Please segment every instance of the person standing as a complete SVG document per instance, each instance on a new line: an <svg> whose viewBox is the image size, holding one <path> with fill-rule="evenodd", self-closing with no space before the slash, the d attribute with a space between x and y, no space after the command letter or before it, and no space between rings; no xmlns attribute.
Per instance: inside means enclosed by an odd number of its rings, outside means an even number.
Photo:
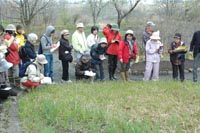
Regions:
<svg viewBox="0 0 200 133"><path fill-rule="evenodd" d="M44 76L46 77L50 77L52 80L53 83L53 55L51 51L52 46L53 48L53 43L52 38L55 32L55 27L50 25L50 26L47 27L46 30L45 34L41 37L41 42L43 53L44 54L46 59L49 62L45 64L44 65Z"/></svg>
<svg viewBox="0 0 200 133"><path fill-rule="evenodd" d="M136 39L132 30L127 30L125 34L124 40L120 42L118 54L118 57L121 65L121 69L120 71L122 80L126 81L130 80L129 79L128 71L130 67L130 63L131 63L133 59L138 60L139 56L138 55L138 50L136 42Z"/></svg>
<svg viewBox="0 0 200 133"><path fill-rule="evenodd" d="M92 45L97 44L99 42L99 38L98 33L99 30L97 26L92 26L91 29L91 33L92 34L88 35L87 40L88 48L91 49Z"/></svg>
<svg viewBox="0 0 200 133"><path fill-rule="evenodd" d="M108 58L108 65L109 79L112 80L117 80L116 76L115 78L115 72L117 67L117 63L118 57L117 59L118 51L118 47L121 40L122 42L122 38L119 32L119 28L118 25L113 25L107 24L103 29L103 33L105 36L107 40L108 44L107 52Z"/></svg>
<svg viewBox="0 0 200 133"><path fill-rule="evenodd" d="M185 78L184 73L184 69L185 55L186 51L187 53L186 49L177 50L182 46L185 47L185 43L182 41L181 40L181 35L180 33L176 33L174 37L174 41L170 44L168 51L168 52L170 55L170 62L171 60L173 74L172 75L174 80L178 80L178 70L180 74L180 80L183 81L184 81Z"/></svg>
<svg viewBox="0 0 200 133"><path fill-rule="evenodd" d="M7 47L8 52L4 55L6 55L6 58L5 59L9 62L13 64L13 66L8 70L9 74L8 73L9 77L10 83L13 83L14 86L18 87L20 83L19 82L19 66L18 66L20 62L20 58L18 52L18 46L16 42L14 41L14 37L13 35L16 29L14 25L13 24L9 24L9 26L8 24L5 30L6 33L4 37L4 41L6 42L8 49Z"/></svg>
<svg viewBox="0 0 200 133"><path fill-rule="evenodd" d="M72 57L71 52L73 47L72 46L69 42L69 36L70 34L68 30L65 30L61 31L60 45L59 48L59 60L61 60L62 64L62 82L65 83L69 83L73 82L69 79L69 62L72 62Z"/></svg>
<svg viewBox="0 0 200 133"><path fill-rule="evenodd" d="M195 31L197 32L194 32L190 46L189 53L192 57L193 56L194 59L193 64L193 82L197 82L198 78L198 71L197 73L198 66L200 59L200 31Z"/></svg>
<svg viewBox="0 0 200 133"><path fill-rule="evenodd" d="M153 31L153 27L156 25L151 21L148 21L146 25L145 30L142 35L142 39L145 47L147 42L149 40L151 35L152 35Z"/></svg>
<svg viewBox="0 0 200 133"><path fill-rule="evenodd" d="M150 80L150 78L153 80L153 81L157 81L159 78L159 72L160 58L160 54L162 54L163 50L163 44L159 41L160 39L160 33L158 30L157 32L153 32L152 37L151 35L149 42L148 40L145 48L146 52L146 64L144 76L143 80L146 81ZM152 78L151 78L151 74L152 74ZM153 69L153 73L152 71Z"/></svg>
<svg viewBox="0 0 200 133"><path fill-rule="evenodd" d="M30 33L28 36L27 40L25 44L25 50L26 56L22 58L21 57L22 61L23 64L27 62L30 62L31 60L32 58L32 60L36 58L36 54L34 45L37 43L38 37L35 33Z"/></svg>
<svg viewBox="0 0 200 133"><path fill-rule="evenodd" d="M17 45L18 43L18 48L19 48L24 45L27 39L27 37L24 31L22 26L21 25L17 25L16 28L16 30L14 34L13 34L15 38Z"/></svg>
<svg viewBox="0 0 200 133"><path fill-rule="evenodd" d="M91 58L91 62L96 74L96 80L98 80L103 81L104 79L104 70L103 61L105 58L105 56L104 56L106 53L107 46L107 42L106 38L101 38L99 43L93 45L90 52ZM96 67L99 67L99 71L98 73L98 68Z"/></svg>
<svg viewBox="0 0 200 133"><path fill-rule="evenodd" d="M84 27L83 23L78 23L76 26L77 30L73 33L72 38L72 44L74 49L74 53L75 61L78 62L80 57L84 54L88 54L89 53L89 49L87 43L86 37L84 31Z"/></svg>

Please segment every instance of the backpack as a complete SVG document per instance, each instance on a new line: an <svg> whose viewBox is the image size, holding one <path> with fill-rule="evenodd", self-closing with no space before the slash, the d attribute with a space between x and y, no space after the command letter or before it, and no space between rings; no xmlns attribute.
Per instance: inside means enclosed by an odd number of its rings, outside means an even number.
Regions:
<svg viewBox="0 0 200 133"><path fill-rule="evenodd" d="M19 69L19 77L21 78L25 76L28 76L26 75L25 75L27 67L31 64L33 64L37 69L37 65L35 63L31 62L27 62L23 64L22 64Z"/></svg>
<svg viewBox="0 0 200 133"><path fill-rule="evenodd" d="M42 44L40 40L40 42L38 50L38 54L43 54ZM47 46L49 42L46 36L44 34L41 38L44 36L46 38L47 42L46 46Z"/></svg>
<svg viewBox="0 0 200 133"><path fill-rule="evenodd" d="M26 50L25 44L23 47L22 45L19 49L19 53L18 51L20 58L21 59L25 59L29 58L27 53Z"/></svg>

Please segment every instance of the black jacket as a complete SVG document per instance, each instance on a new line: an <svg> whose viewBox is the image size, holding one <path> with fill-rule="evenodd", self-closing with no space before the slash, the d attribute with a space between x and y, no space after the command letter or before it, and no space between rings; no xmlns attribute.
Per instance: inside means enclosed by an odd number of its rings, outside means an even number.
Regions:
<svg viewBox="0 0 200 133"><path fill-rule="evenodd" d="M81 61L82 57L78 60L80 61L76 64L75 69L75 73L76 79L82 79L87 77L89 76L85 76L84 73L87 69L87 71L91 71L95 72L94 71L92 68L91 62L89 61L88 63L84 63Z"/></svg>
<svg viewBox="0 0 200 133"><path fill-rule="evenodd" d="M92 46L91 49L90 54L92 58L91 61L92 64L98 64L102 63L102 59L101 61L99 57L101 57L99 56L105 54L106 52L107 47L102 48L100 45L102 44L96 44Z"/></svg>
<svg viewBox="0 0 200 133"><path fill-rule="evenodd" d="M31 61L29 60L31 59L35 59L36 58L36 54L34 45L32 44L28 41L26 41L25 46L26 53L28 58L22 59L22 61L23 63Z"/></svg>
<svg viewBox="0 0 200 133"><path fill-rule="evenodd" d="M200 31L196 31L193 35L193 36L190 46L190 50L188 51L193 51L194 58L197 54L198 52L199 54L200 50Z"/></svg>
<svg viewBox="0 0 200 133"><path fill-rule="evenodd" d="M60 39L59 54L59 60L68 61L70 60L67 58L67 54L71 54L72 49L73 49L72 45L70 45L69 41L63 38ZM66 53L67 50L69 53Z"/></svg>
<svg viewBox="0 0 200 133"><path fill-rule="evenodd" d="M174 62L179 62L177 61L184 62L185 60L185 53L187 52L178 52L170 54L170 60L171 62L177 64ZM170 50L174 50L180 46L185 46L185 43L181 41L179 45L175 45L177 44L173 41L170 45L169 51Z"/></svg>

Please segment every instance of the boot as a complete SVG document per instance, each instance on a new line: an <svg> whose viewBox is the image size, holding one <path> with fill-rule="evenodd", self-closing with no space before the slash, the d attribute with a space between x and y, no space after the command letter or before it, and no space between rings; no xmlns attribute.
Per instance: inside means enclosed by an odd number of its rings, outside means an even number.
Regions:
<svg viewBox="0 0 200 133"><path fill-rule="evenodd" d="M125 73L126 72L121 72L120 74L121 76L121 78L124 82L126 80Z"/></svg>
<svg viewBox="0 0 200 133"><path fill-rule="evenodd" d="M109 79L112 80L113 80L112 75L112 69L110 68L108 68L109 74Z"/></svg>
<svg viewBox="0 0 200 133"><path fill-rule="evenodd" d="M115 75L115 70L117 69L113 69L112 72L112 79L114 80L118 80L118 79Z"/></svg>
<svg viewBox="0 0 200 133"><path fill-rule="evenodd" d="M129 74L127 70L125 73L125 79L126 81L130 81L129 76Z"/></svg>

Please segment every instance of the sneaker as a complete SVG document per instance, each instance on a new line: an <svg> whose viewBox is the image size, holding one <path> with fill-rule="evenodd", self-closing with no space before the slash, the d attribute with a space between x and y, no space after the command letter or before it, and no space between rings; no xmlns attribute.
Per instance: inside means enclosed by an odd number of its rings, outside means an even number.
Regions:
<svg viewBox="0 0 200 133"><path fill-rule="evenodd" d="M64 82L68 83L72 83L72 81L70 80L68 80Z"/></svg>

